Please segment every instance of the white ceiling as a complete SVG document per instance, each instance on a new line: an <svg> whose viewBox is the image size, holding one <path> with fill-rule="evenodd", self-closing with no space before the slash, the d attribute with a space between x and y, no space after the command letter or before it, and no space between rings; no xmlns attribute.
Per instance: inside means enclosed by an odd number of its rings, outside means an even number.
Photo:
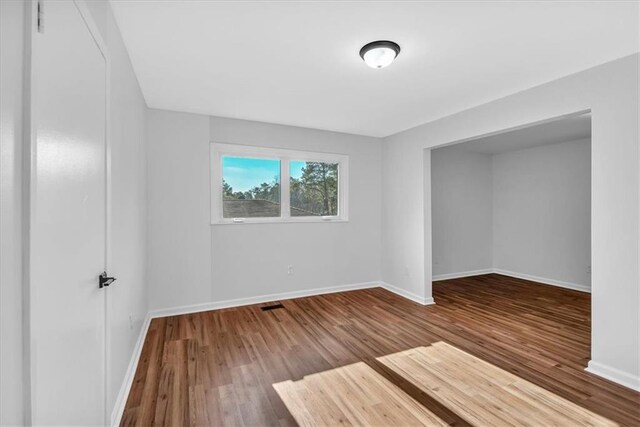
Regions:
<svg viewBox="0 0 640 427"><path fill-rule="evenodd" d="M458 149L485 154L494 154L552 144L591 138L591 113L552 121L494 135L475 139L467 142L448 146L444 148Z"/></svg>
<svg viewBox="0 0 640 427"><path fill-rule="evenodd" d="M148 107L261 121L375 136L385 136L632 53L639 50L637 2L469 2L257 1L253 2L110 0ZM368 67L357 55L361 46L376 39L391 39L403 48L396 62L379 71Z"/></svg>

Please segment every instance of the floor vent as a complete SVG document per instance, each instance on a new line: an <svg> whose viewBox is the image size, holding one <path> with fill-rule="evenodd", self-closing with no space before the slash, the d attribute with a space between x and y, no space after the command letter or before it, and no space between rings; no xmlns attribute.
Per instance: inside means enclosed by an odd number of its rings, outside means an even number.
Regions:
<svg viewBox="0 0 640 427"><path fill-rule="evenodd" d="M284 307L282 304L278 303L279 304L275 304L261 307L261 310L264 311L268 311L278 309L283 309Z"/></svg>

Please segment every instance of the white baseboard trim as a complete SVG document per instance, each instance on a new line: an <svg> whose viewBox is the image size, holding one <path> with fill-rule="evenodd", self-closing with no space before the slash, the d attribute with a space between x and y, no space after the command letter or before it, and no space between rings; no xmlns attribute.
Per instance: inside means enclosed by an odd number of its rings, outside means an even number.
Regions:
<svg viewBox="0 0 640 427"><path fill-rule="evenodd" d="M588 362L588 367L584 370L590 373L601 377L636 391L640 391L640 377L632 375L592 360Z"/></svg>
<svg viewBox="0 0 640 427"><path fill-rule="evenodd" d="M436 275L432 276L432 281L446 280L450 279L461 278L493 273L495 271L491 268L487 269L484 269L468 271L460 272L456 273L444 274Z"/></svg>
<svg viewBox="0 0 640 427"><path fill-rule="evenodd" d="M426 298L420 296L405 290L397 287L385 282L380 282L381 287L402 297L406 298L423 305L432 305L436 303L432 297Z"/></svg>
<svg viewBox="0 0 640 427"><path fill-rule="evenodd" d="M128 396L131 389L145 339L150 325L151 319L150 314L147 314L142 326L135 346L132 355L129 365L126 372L111 415L111 425L115 427L119 425L123 414Z"/></svg>
<svg viewBox="0 0 640 427"><path fill-rule="evenodd" d="M591 291L590 287L585 285L568 282L540 277L526 274L518 273L506 270L498 269L494 268L493 271L494 273L512 277L536 282L548 285L579 291L583 292L590 293Z"/></svg>
<svg viewBox="0 0 640 427"><path fill-rule="evenodd" d="M585 285L568 282L526 274L495 268L487 269L459 272L432 276L432 281L436 281L468 277L493 273L503 275L520 279L532 281L544 284L583 292L590 293L591 291L590 287Z"/></svg>
<svg viewBox="0 0 640 427"><path fill-rule="evenodd" d="M372 281L353 284L289 292L237 299L220 301L153 310L149 312L151 319L156 318L214 310L268 302L320 295L347 291L380 287L388 290L398 295L424 305L436 304L433 298L424 298L412 293L387 283L380 281Z"/></svg>
<svg viewBox="0 0 640 427"><path fill-rule="evenodd" d="M348 291L355 290L373 288L381 286L381 282L373 281L353 284L296 291L265 295L260 296L213 302L160 309L150 311L151 318L163 317L221 309L261 303L282 300Z"/></svg>

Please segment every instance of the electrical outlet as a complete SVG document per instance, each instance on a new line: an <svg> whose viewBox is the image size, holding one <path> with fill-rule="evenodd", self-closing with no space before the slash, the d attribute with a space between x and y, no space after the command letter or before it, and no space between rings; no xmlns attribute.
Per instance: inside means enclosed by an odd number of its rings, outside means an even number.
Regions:
<svg viewBox="0 0 640 427"><path fill-rule="evenodd" d="M587 268L587 273L590 274L591 274L591 265L588 265Z"/></svg>
<svg viewBox="0 0 640 427"><path fill-rule="evenodd" d="M293 265L288 265L287 270L287 274L289 275L293 275L294 270Z"/></svg>
<svg viewBox="0 0 640 427"><path fill-rule="evenodd" d="M129 322L130 330L133 330L133 318L132 314L129 314Z"/></svg>

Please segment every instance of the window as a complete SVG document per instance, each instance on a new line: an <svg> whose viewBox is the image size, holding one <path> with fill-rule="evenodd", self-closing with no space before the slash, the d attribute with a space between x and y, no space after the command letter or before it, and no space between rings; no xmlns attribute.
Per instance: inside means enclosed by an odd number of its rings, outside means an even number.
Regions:
<svg viewBox="0 0 640 427"><path fill-rule="evenodd" d="M280 174L281 164L279 160L224 156L222 158L223 218L232 218L281 217L280 191Z"/></svg>
<svg viewBox="0 0 640 427"><path fill-rule="evenodd" d="M344 155L296 151L213 143L211 152L212 170L211 178L212 197L211 204L213 224L223 224L269 222L319 222L344 221L348 219L347 181L348 177L348 157Z"/></svg>

